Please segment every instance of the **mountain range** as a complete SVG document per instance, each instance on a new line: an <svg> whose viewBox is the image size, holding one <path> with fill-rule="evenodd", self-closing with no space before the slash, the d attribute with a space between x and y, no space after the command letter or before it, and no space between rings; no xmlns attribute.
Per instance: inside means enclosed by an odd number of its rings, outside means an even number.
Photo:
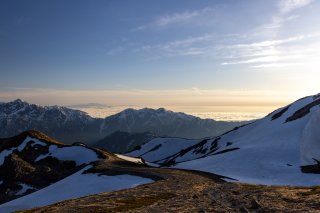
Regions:
<svg viewBox="0 0 320 213"><path fill-rule="evenodd" d="M19 99L12 102L4 103L0 104L0 137L10 137L31 129L38 130L58 139L71 143L77 141L82 141L85 139L89 141L98 139L100 137L95 135L98 130L102 121L101 119L94 119L87 114L81 111L58 106L41 106L28 103Z"/></svg>
<svg viewBox="0 0 320 213"><path fill-rule="evenodd" d="M84 142L88 144L93 144L99 142L104 138L118 131L125 132L130 134L151 132L155 135L160 136L180 137L189 138L199 138L218 135L244 122L229 122L217 121L210 119L203 119L182 113L177 113L161 108L156 110L147 108L138 110L132 109L128 109L104 119L91 117L86 113L81 111L59 106L41 106L28 103L19 99L14 101L6 103L0 103L0 137L11 137L24 131L32 129L41 131L48 135L70 144L74 142ZM124 144L118 144L118 147L125 147L119 151L127 151L131 149ZM113 134L114 143L121 143L121 138L117 139ZM143 141L137 142L140 145ZM135 140L140 140L138 136Z"/></svg>
<svg viewBox="0 0 320 213"><path fill-rule="evenodd" d="M203 119L183 113L170 111L163 108L156 109L145 108L138 110L129 108L117 114L105 118L101 126L101 130L104 134L108 135L116 131L120 131L132 133L149 131L156 135L161 136L181 137L188 138L201 138L220 134L244 123L245 122L232 122L216 121L212 119Z"/></svg>

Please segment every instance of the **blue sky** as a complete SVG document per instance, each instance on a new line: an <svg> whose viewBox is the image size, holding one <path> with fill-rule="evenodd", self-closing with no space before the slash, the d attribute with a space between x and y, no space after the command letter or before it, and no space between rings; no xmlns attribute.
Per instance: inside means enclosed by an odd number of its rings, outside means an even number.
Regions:
<svg viewBox="0 0 320 213"><path fill-rule="evenodd" d="M313 0L224 0L201 1L191 0L130 0L87 1L81 0L1 0L0 5L0 99L4 101L11 100L18 97L41 104L72 104L93 102L104 103L111 105L174 106L194 105L205 106L215 105L224 106L279 106L302 96L319 92L320 27L320 2Z"/></svg>

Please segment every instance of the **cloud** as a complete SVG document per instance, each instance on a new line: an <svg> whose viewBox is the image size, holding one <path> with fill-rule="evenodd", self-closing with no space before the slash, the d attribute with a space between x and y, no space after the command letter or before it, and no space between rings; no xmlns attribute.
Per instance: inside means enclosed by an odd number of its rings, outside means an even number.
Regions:
<svg viewBox="0 0 320 213"><path fill-rule="evenodd" d="M211 8L203 8L205 9L190 11L186 11L178 13L168 14L164 14L157 17L151 22L147 24L139 26L133 29L133 31L137 31L144 30L148 28L162 28L171 25L185 23L194 19L197 17L207 13L208 12L212 10Z"/></svg>
<svg viewBox="0 0 320 213"><path fill-rule="evenodd" d="M233 56L231 59L223 59L226 60L220 64L223 65L253 64L255 64L249 67L253 68L275 68L292 67L295 65L312 65L316 66L313 59L314 57L318 57L320 54L316 46L317 46L314 39L320 37L319 33L315 33L311 34L307 34L289 37L287 38L261 41L249 43L236 44L230 45L226 47L226 52Z"/></svg>
<svg viewBox="0 0 320 213"><path fill-rule="evenodd" d="M213 35L207 34L204 35L196 37L192 37L185 39L178 40L167 43L167 45L165 46L172 47L177 47L186 46L190 46L196 43L204 42L209 41L213 38Z"/></svg>
<svg viewBox="0 0 320 213"><path fill-rule="evenodd" d="M208 45L214 38L214 36L212 35L207 34L201 36L178 40L159 45L158 46L159 49L168 55L173 56L183 56L198 55L202 55L207 53Z"/></svg>
<svg viewBox="0 0 320 213"><path fill-rule="evenodd" d="M67 106L75 104L96 103L100 103L115 106L131 105L144 107L149 106L155 106L159 107L164 106L251 106L274 106L274 104L284 103L285 100L292 95L299 97L300 94L292 93L288 95L288 91L266 90L207 90L195 87L188 89L174 89L156 90L152 89L148 90L135 89L117 90L61 90L34 88L18 88L5 91L0 91L0 101L10 101L14 99L21 98L29 102L44 105L63 105ZM276 98L281 96L281 99Z"/></svg>
<svg viewBox="0 0 320 213"><path fill-rule="evenodd" d="M270 22L259 27L258 27L254 33L258 35L264 36L275 37L281 32L282 28L286 23L296 19L301 18L301 16L296 14L292 14L293 11L311 4L314 0L278 0L276 6L277 6L279 10L275 13Z"/></svg>
<svg viewBox="0 0 320 213"><path fill-rule="evenodd" d="M280 55L280 54L278 55L274 55L262 57L258 57L246 60L242 60L233 62L226 62L221 64L224 65L228 65L245 64L264 63L276 62L280 61L293 60L301 59L306 58L306 55L298 54ZM257 68L260 68L267 67L265 64L262 66L263 65L259 66L259 65L253 67ZM289 63L284 63L281 65L289 65ZM272 67L276 67L274 66L269 66Z"/></svg>
<svg viewBox="0 0 320 213"><path fill-rule="evenodd" d="M312 3L314 1L312 0L281 0L278 6L281 12L285 14L285 13L289 13L295 10L306 6Z"/></svg>
<svg viewBox="0 0 320 213"><path fill-rule="evenodd" d="M203 94L199 88L197 87L192 87L192 91L193 89L197 94L202 95Z"/></svg>
<svg viewBox="0 0 320 213"><path fill-rule="evenodd" d="M106 52L108 53L105 53L109 56L115 55L120 53L123 52L124 48L122 47L118 47L113 49L112 49Z"/></svg>
<svg viewBox="0 0 320 213"><path fill-rule="evenodd" d="M292 14L293 11L311 4L314 0L281 0L277 2L279 10L272 18L271 22L260 26L253 30L253 32L248 36L248 40L255 41L255 42L244 43L229 45L227 52L232 55L233 61L226 59L221 65L252 64L255 64L250 68L280 68L297 66L303 64L312 64L311 59L312 55L320 55L314 51L308 51L306 47L310 47L315 40L311 38L319 37L317 33L294 36L278 39L278 35L282 32L285 24L301 17L300 15ZM274 38L272 39L259 41L255 38Z"/></svg>
<svg viewBox="0 0 320 213"><path fill-rule="evenodd" d="M276 9L271 15L270 23L265 23L250 31L245 33L231 34L222 34L217 31L212 31L202 35L184 38L157 44L151 43L145 43L130 47L129 51L136 53L145 53L146 57L151 60L159 60L171 57L182 57L205 58L210 59L212 63L216 63L222 65L248 64L248 67L261 68L269 67L265 64L271 63L270 67L290 65L297 60L301 60L310 54L305 51L302 44L311 42L306 40L312 37L307 33L304 35L291 35L286 33L287 37L279 37L279 35L285 35L281 29L285 24L301 17L300 15L289 13L294 10L303 7L312 3L312 0L279 0L277 4L279 6L279 10ZM171 25L194 21L198 21L210 15L206 14L211 8L204 8L206 9L191 11L186 11L179 13L167 14L157 17L148 24L140 27L140 30L153 27L160 28ZM249 65L254 64L254 66Z"/></svg>
<svg viewBox="0 0 320 213"><path fill-rule="evenodd" d="M292 15L287 17L282 14L280 15L273 16L270 22L271 23L264 24L256 29L254 33L256 35L261 35L265 36L268 35L271 37L275 37L284 25L289 22L299 18L301 16L297 15Z"/></svg>
<svg viewBox="0 0 320 213"><path fill-rule="evenodd" d="M245 44L236 44L229 47L233 48L255 48L270 47L279 45L292 42L303 40L306 37L302 35L299 36L291 37L283 39L272 40L268 40L257 42Z"/></svg>
<svg viewBox="0 0 320 213"><path fill-rule="evenodd" d="M251 66L253 68L282 68L287 67L298 66L305 65L305 63L268 63L266 64L262 64Z"/></svg>
<svg viewBox="0 0 320 213"><path fill-rule="evenodd" d="M159 59L167 57L186 56L194 56L207 55L213 48L212 44L215 40L215 36L212 34L206 34L198 36L186 38L153 45L146 45L132 49L133 52L146 52L149 56L153 54L155 59Z"/></svg>
<svg viewBox="0 0 320 213"><path fill-rule="evenodd" d="M163 27L172 24L184 22L193 18L199 15L200 13L200 11L195 11L189 12L188 11L181 13L177 13L170 15L164 15L157 18L154 23L157 26Z"/></svg>
<svg viewBox="0 0 320 213"><path fill-rule="evenodd" d="M259 63L263 62L262 63L278 61L280 59L279 56L267 56L265 57L261 57L253 58L248 60L244 60L232 62L225 62L221 64L223 65L229 65L244 64Z"/></svg>

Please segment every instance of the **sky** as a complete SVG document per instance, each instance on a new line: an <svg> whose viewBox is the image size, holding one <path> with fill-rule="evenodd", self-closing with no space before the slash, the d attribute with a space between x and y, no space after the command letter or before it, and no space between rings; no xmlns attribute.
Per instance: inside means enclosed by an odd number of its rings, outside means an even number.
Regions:
<svg viewBox="0 0 320 213"><path fill-rule="evenodd" d="M113 106L166 107L179 111L186 111L266 113L303 96L319 93L320 61L320 1L314 0L160 0L54 0L0 0L0 101L8 101L18 98L42 105L70 105L90 103L99 103Z"/></svg>

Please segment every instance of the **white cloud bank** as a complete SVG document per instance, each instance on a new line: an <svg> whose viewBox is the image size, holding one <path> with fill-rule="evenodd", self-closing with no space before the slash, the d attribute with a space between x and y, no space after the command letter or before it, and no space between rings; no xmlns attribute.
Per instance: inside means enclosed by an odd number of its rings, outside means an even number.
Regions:
<svg viewBox="0 0 320 213"><path fill-rule="evenodd" d="M312 3L314 1L312 0L281 0L278 6L279 6L280 11L283 13L288 13L300 8L304 7Z"/></svg>
<svg viewBox="0 0 320 213"><path fill-rule="evenodd" d="M150 23L137 27L132 31L137 31L144 30L150 28L161 28L176 24L179 24L189 22L200 16L204 15L209 12L213 9L208 7L209 8L205 8L198 10L188 11L184 11L179 13L163 14L154 18Z"/></svg>
<svg viewBox="0 0 320 213"><path fill-rule="evenodd" d="M164 106L200 106L218 106L223 108L225 106L235 107L242 106L280 106L303 96L312 94L311 91L282 90L281 92L276 88L273 90L215 90L201 89L198 87L193 87L189 89L163 90L141 90L137 89L127 90L66 90L40 89L17 89L9 91L4 91L0 92L0 100L5 102L20 98L30 102L45 105L64 105L68 106L73 104L90 103L102 103L111 106L126 106L130 105L146 107L151 106L155 106L159 107ZM296 84L294 88L298 88Z"/></svg>

